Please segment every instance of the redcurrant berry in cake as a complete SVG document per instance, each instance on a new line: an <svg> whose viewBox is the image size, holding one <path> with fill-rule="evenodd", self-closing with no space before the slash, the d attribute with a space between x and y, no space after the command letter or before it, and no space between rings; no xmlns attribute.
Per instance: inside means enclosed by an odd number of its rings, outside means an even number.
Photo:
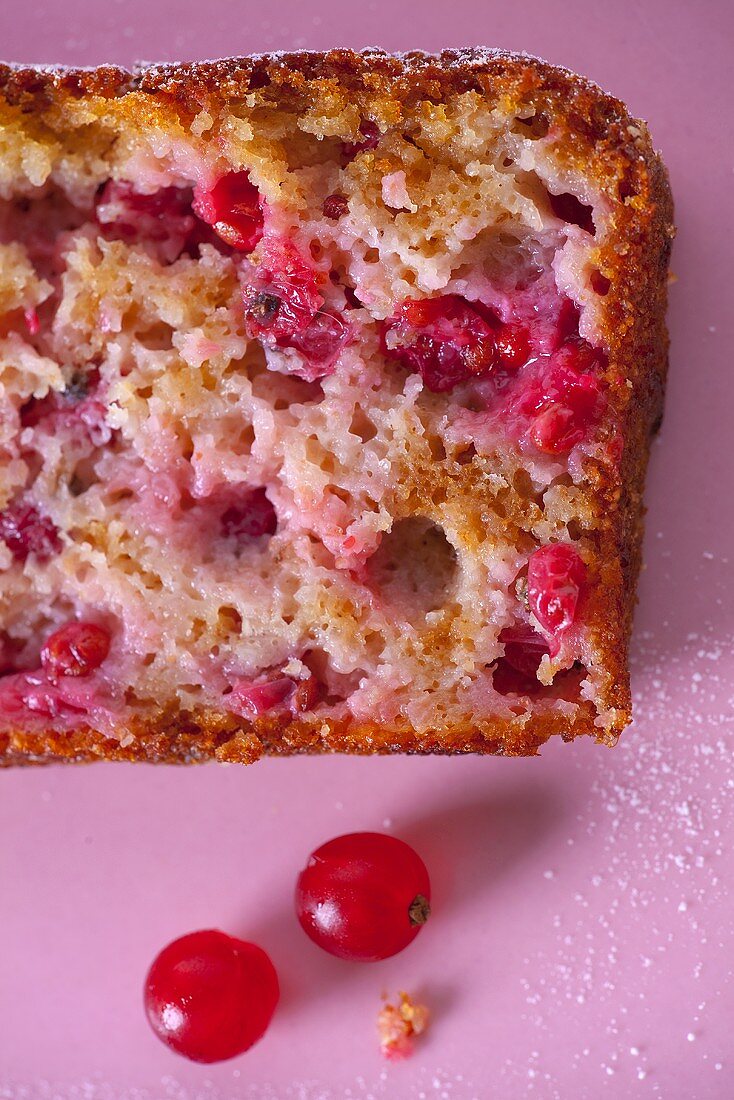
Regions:
<svg viewBox="0 0 734 1100"><path fill-rule="evenodd" d="M53 679L63 676L83 677L89 675L101 665L108 656L110 648L110 635L106 629L94 623L88 622L70 622L49 636L41 650L41 662L46 673Z"/></svg>
<svg viewBox="0 0 734 1100"><path fill-rule="evenodd" d="M330 954L352 961L375 961L389 957L401 951L414 939L430 914L430 883L425 864L411 847L399 839L382 834L366 832L343 835L329 841L313 852L298 879L296 890L296 911L301 926L312 940Z"/></svg>
<svg viewBox="0 0 734 1100"><path fill-rule="evenodd" d="M248 335L276 347L293 349L301 354L302 368L294 373L309 381L314 381L331 373L341 349L350 339L350 327L335 311L324 309L324 302L316 270L289 239L263 242L261 262L254 279L243 287L243 298Z"/></svg>
<svg viewBox="0 0 734 1100"><path fill-rule="evenodd" d="M337 221L348 211L348 201L345 195L338 193L334 193L327 196L324 200L322 208L322 212L327 219Z"/></svg>
<svg viewBox="0 0 734 1100"><path fill-rule="evenodd" d="M495 338L496 346L501 365L507 370L517 369L527 361L530 355L530 342L528 330L522 325L509 323L502 326Z"/></svg>
<svg viewBox="0 0 734 1100"><path fill-rule="evenodd" d="M515 401L515 408L528 423L526 438L536 449L549 454L565 454L587 438L599 421L605 406L602 383L597 373L605 363L603 354L582 340L576 339L562 345L551 357L536 377L521 389Z"/></svg>
<svg viewBox="0 0 734 1100"><path fill-rule="evenodd" d="M457 295L443 295L438 297L405 301L391 318L383 322L381 330L381 349L386 356L399 362L409 370L420 374L427 388L433 392L448 392L458 384L473 377L482 376L498 368L513 372L527 360L530 350L528 332L523 326L502 323L496 315L480 303L471 302Z"/></svg>
<svg viewBox="0 0 734 1100"><path fill-rule="evenodd" d="M586 582L586 566L577 550L570 544L558 543L541 547L531 555L528 564L528 606L543 630L549 635L556 638L572 626L575 621L578 607Z"/></svg>
<svg viewBox="0 0 734 1100"><path fill-rule="evenodd" d="M32 337L36 336L40 331L41 326L39 316L36 308L31 307L24 310L24 319L29 335Z"/></svg>
<svg viewBox="0 0 734 1100"><path fill-rule="evenodd" d="M45 562L60 552L62 545L57 527L49 517L40 512L36 506L26 502L18 501L8 506L0 515L0 537L5 543L16 561L23 562L32 554L39 562Z"/></svg>
<svg viewBox="0 0 734 1100"><path fill-rule="evenodd" d="M145 981L144 1002L148 1020L156 1035L176 1052L197 1062L210 1063L231 1058L247 1050L262 1037L270 1023L279 999L279 985L276 971L268 955L257 945L240 940L216 930L206 930L188 934L176 940L163 949L153 962Z"/></svg>
<svg viewBox="0 0 734 1100"><path fill-rule="evenodd" d="M362 139L355 142L342 142L342 149L343 158L347 163L355 158L358 154L375 149L379 142L381 135L379 128L372 120L365 119L360 122L359 131Z"/></svg>
<svg viewBox="0 0 734 1100"><path fill-rule="evenodd" d="M217 234L236 251L251 252L256 246L263 235L264 219L260 193L252 183L246 171L231 171L222 177L210 188L195 187L192 206L194 213L207 224L212 226Z"/></svg>

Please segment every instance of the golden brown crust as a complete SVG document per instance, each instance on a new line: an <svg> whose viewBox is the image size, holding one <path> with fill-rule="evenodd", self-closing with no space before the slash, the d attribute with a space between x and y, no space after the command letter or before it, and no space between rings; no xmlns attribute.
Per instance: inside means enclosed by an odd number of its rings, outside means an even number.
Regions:
<svg viewBox="0 0 734 1100"><path fill-rule="evenodd" d="M600 466L591 473L600 526L597 544L600 580L591 613L598 626L595 643L611 685L601 703L616 710L614 723L604 733L594 726L594 707L582 704L572 725L557 714L545 713L528 725L526 716L464 729L438 730L419 739L410 729L323 722L266 723L251 731L222 714L159 715L142 725L125 747L84 729L69 735L0 735L0 763L107 759L190 762L213 759L248 762L263 754L335 751L358 753L412 752L534 754L549 737L594 734L610 743L631 719L627 657L642 539L642 496L650 437L661 419L667 357L665 318L668 260L673 233L672 201L665 167L654 150L645 124L630 117L623 104L584 79L532 57L488 50L452 50L433 56L415 52L396 56L377 51L334 50L324 54L304 52L125 70L107 65L96 69L38 69L0 65L0 92L8 105L27 113L50 112L68 100L84 97L121 100L130 117L144 110L190 118L208 104L253 96L257 104L306 109L332 90L347 91L362 113L394 120L423 100L439 101L470 90L493 102L501 100L523 114L544 114L561 138L565 158L612 201L613 223L600 255L600 269L612 285L605 302L601 334L609 349L608 385L624 443L620 466Z"/></svg>

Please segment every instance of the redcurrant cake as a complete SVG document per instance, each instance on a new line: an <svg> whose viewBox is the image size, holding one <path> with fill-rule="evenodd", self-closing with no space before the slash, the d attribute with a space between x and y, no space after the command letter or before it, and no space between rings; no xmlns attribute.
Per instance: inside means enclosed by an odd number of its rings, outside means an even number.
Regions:
<svg viewBox="0 0 734 1100"><path fill-rule="evenodd" d="M661 417L667 350L664 315L673 212L666 173L643 124L591 82L530 57L481 49L404 55L336 50L125 70L0 69L0 756L5 763L50 759L253 760L262 754L330 751L534 754L549 737L586 734L611 745L631 718L627 650L640 550L643 484L650 437Z"/></svg>

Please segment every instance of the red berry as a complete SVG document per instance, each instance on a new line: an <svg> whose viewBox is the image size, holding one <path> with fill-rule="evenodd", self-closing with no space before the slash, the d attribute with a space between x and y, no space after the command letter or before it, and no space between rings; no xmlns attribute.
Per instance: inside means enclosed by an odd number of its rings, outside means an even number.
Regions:
<svg viewBox="0 0 734 1100"><path fill-rule="evenodd" d="M529 350L526 330L515 326L504 326L483 304L470 302L457 295L444 295L439 297L405 301L391 318L383 322L381 330L381 349L387 357L398 361L411 371L420 373L428 389L434 392L446 392L474 376L481 376L500 366L514 370Z"/></svg>
<svg viewBox="0 0 734 1100"><path fill-rule="evenodd" d="M379 142L381 136L381 132L376 124L370 120L362 120L359 127L359 131L362 136L362 141L353 142L342 142L342 152L344 160L348 163L352 160L360 153L375 149Z"/></svg>
<svg viewBox="0 0 734 1100"><path fill-rule="evenodd" d="M299 876L296 889L296 910L300 924L311 939L331 955L354 961L375 961L389 957L404 949L415 937L430 914L430 883L424 863L411 847L394 837L369 832L348 834L331 840L312 853L306 866Z"/></svg>
<svg viewBox="0 0 734 1100"><path fill-rule="evenodd" d="M297 373L306 380L313 381L330 374L341 349L350 337L349 326L337 314L323 309L324 299L318 285L316 271L289 240L269 241L263 247L262 263L254 280L242 289L248 335L280 348L292 348L301 354L304 366Z"/></svg>
<svg viewBox="0 0 734 1100"><path fill-rule="evenodd" d="M348 200L343 194L335 193L327 196L323 202L322 211L325 217L330 220L339 220L348 210Z"/></svg>
<svg viewBox="0 0 734 1100"><path fill-rule="evenodd" d="M301 375L311 382L328 374L335 358L341 348L349 337L349 330L345 321L335 312L319 311L307 328L292 337L288 345L298 351L310 366L309 372L301 371Z"/></svg>
<svg viewBox="0 0 734 1100"><path fill-rule="evenodd" d="M507 370L514 370L526 363L530 355L530 342L528 330L523 326L515 324L504 324L496 336L496 347L503 367Z"/></svg>
<svg viewBox="0 0 734 1100"><path fill-rule="evenodd" d="M211 1063L231 1058L247 1050L262 1037L270 1023L279 999L279 985L276 971L268 955L259 946L234 938L215 929L188 934L170 943L155 959L145 981L144 1000L147 1017L156 1035L176 1052L196 1062Z"/></svg>
<svg viewBox="0 0 734 1100"><path fill-rule="evenodd" d="M246 171L231 171L221 178L210 188L195 187L192 207L195 214L207 224L213 226L214 230L225 242L238 251L251 252L262 238L264 222L260 193L252 183Z"/></svg>
<svg viewBox="0 0 734 1100"><path fill-rule="evenodd" d="M574 623L579 603L586 581L586 566L577 550L569 544L558 543L541 547L531 555L528 565L528 605L544 632L556 639Z"/></svg>
<svg viewBox="0 0 734 1100"><path fill-rule="evenodd" d="M593 210L591 206L584 204L575 196L569 193L564 193L559 195L550 194L550 204L554 214L561 220L578 226L592 235L596 234L592 216Z"/></svg>
<svg viewBox="0 0 734 1100"><path fill-rule="evenodd" d="M600 388L598 380L592 376L582 376L576 379L564 379L556 376L552 385L540 401L528 433L531 441L540 451L551 454L566 453L585 438L589 429L597 422Z"/></svg>
<svg viewBox="0 0 734 1100"><path fill-rule="evenodd" d="M50 635L41 651L41 663L48 676L53 679L63 676L83 677L89 675L101 665L108 656L110 648L110 637L108 631L95 623L87 622L71 622Z"/></svg>
<svg viewBox="0 0 734 1100"><path fill-rule="evenodd" d="M277 517L274 507L268 498L264 488L257 488L244 493L241 499L229 505L221 516L221 524L222 534L226 537L232 537L241 541L274 534L277 527Z"/></svg>
<svg viewBox="0 0 734 1100"><path fill-rule="evenodd" d="M0 513L0 538L6 543L16 561L24 562L31 554L40 562L45 562L60 552L62 545L57 527L49 517L42 514L35 505L19 501L11 505Z"/></svg>
<svg viewBox="0 0 734 1100"><path fill-rule="evenodd" d="M551 357L534 378L525 385L514 401L514 408L527 421L526 438L540 451L551 454L566 453L588 436L600 419L604 406L602 384L596 372L603 366L605 356L582 340L576 339L562 345Z"/></svg>
<svg viewBox="0 0 734 1100"><path fill-rule="evenodd" d="M318 286L315 269L289 240L269 241L263 247L262 263L258 269L256 281L246 286L243 291L249 335L265 338L282 346L288 346L293 337L307 328L323 304L323 297Z"/></svg>
<svg viewBox="0 0 734 1100"><path fill-rule="evenodd" d="M562 299L555 323L556 327L554 344L550 350L555 350L571 337L578 336L580 313L578 306L569 298Z"/></svg>

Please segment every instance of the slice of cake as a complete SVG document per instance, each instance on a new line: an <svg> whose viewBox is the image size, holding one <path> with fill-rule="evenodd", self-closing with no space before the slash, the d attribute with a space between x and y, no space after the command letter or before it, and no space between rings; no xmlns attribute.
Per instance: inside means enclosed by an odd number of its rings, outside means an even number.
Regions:
<svg viewBox="0 0 734 1100"><path fill-rule="evenodd" d="M125 71L0 68L0 756L7 763L51 758L251 761L263 752L469 752L532 754L552 735L589 734L610 745L630 719L627 649L640 549L643 481L650 437L661 417L667 346L664 318L672 210L666 174L643 124L588 81L532 58L482 50L400 56L337 50Z"/></svg>

